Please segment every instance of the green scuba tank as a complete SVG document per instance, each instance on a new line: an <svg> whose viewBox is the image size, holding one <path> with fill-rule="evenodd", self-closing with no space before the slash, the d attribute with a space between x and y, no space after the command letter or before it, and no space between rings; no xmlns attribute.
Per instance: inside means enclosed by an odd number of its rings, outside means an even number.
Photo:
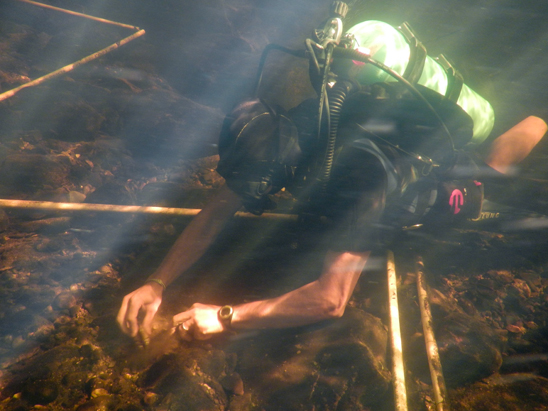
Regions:
<svg viewBox="0 0 548 411"><path fill-rule="evenodd" d="M451 99L472 117L474 124L471 144L477 145L485 140L493 128L494 122L494 112L489 102L462 82L462 78L449 64L442 55L436 60L426 55L426 51L413 35L408 26L404 24L399 30L384 22L371 20L363 22L354 26L347 31L347 36L352 39L352 47L382 63L410 81L415 82ZM367 85L382 82L396 81L393 77L379 68L370 64L354 61L350 67L346 66L345 72L347 76L363 85ZM416 79L407 78L412 70L411 64L420 66L418 70L414 70ZM423 54L418 58L412 54L418 47L422 47Z"/></svg>

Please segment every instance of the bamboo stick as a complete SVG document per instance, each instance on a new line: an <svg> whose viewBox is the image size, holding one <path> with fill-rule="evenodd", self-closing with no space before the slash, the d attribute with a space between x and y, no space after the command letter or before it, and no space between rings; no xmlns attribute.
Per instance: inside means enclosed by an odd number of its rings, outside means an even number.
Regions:
<svg viewBox="0 0 548 411"><path fill-rule="evenodd" d="M134 30L139 30L139 27L134 26L96 17L89 15L49 5L37 2L30 0L18 0L18 1L45 8L57 11L76 16L85 18L107 24L115 25L117 26Z"/></svg>
<svg viewBox="0 0 548 411"><path fill-rule="evenodd" d="M392 360L392 367L395 407L396 411L407 411L407 395L406 390L402 348L402 342L400 326L396 275L394 259L394 255L392 251L388 250L387 255L387 265L388 287L391 338Z"/></svg>
<svg viewBox="0 0 548 411"><path fill-rule="evenodd" d="M71 71L76 68L88 62L98 58L112 51L145 34L145 30L139 30L139 31L107 47L80 60L71 64L65 66L46 75L31 81L6 92L0 94L0 101L8 99L24 88L35 86L56 77Z"/></svg>
<svg viewBox="0 0 548 411"><path fill-rule="evenodd" d="M197 215L202 209L177 208L165 207L100 204L84 203L66 203L42 201L0 199L0 208L32 209L39 210L66 211L108 212L115 213L159 214L166 215L193 216ZM252 218L275 219L281 220L296 221L299 217L294 214L264 213L259 216L245 212L236 212L235 217Z"/></svg>
<svg viewBox="0 0 548 411"><path fill-rule="evenodd" d="M447 395L437 343L433 331L433 324L424 275L424 264L421 257L417 257L416 263L417 285L420 309L427 354L435 400L436 411L448 410L446 402Z"/></svg>

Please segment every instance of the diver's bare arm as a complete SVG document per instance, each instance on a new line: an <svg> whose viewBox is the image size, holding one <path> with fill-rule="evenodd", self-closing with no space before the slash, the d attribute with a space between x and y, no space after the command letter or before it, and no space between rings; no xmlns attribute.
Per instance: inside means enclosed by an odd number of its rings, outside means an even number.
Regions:
<svg viewBox="0 0 548 411"><path fill-rule="evenodd" d="M149 279L161 280L156 282L148 282L124 297L117 317L117 321L123 332L133 337L137 336L140 329L144 332L143 341L144 343L152 333L152 321L162 301L163 288L160 284L168 285L200 258L215 239L224 226L226 222L240 207L241 203L237 196L227 188L222 188L214 200L207 205L193 220L186 228L177 240L159 267ZM141 322L139 319L139 312L145 314Z"/></svg>
<svg viewBox="0 0 548 411"><path fill-rule="evenodd" d="M323 272L319 279L277 298L243 304L235 307L232 322L232 328L239 329L282 328L309 324L326 319L340 317L343 313L368 258L369 252L360 253L350 252L329 252L326 258Z"/></svg>
<svg viewBox="0 0 548 411"><path fill-rule="evenodd" d="M513 172L512 168L525 159L542 138L546 132L548 128L544 120L531 115L494 140L485 161L488 165L501 173L505 174Z"/></svg>
<svg viewBox="0 0 548 411"><path fill-rule="evenodd" d="M185 229L176 241L165 258L155 272L149 278L159 279L167 286L197 261L205 252L212 243L223 228L226 222L241 208L242 204L238 196L225 186L224 186L212 201L207 204Z"/></svg>

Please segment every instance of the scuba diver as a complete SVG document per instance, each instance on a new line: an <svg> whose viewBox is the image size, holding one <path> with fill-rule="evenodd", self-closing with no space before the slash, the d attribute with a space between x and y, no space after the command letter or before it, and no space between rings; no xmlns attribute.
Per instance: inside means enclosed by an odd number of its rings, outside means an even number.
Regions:
<svg viewBox="0 0 548 411"><path fill-rule="evenodd" d="M342 316L371 252L393 240L404 228L433 225L438 226L481 217L485 183L511 174L514 166L524 159L545 134L548 125L540 118L528 117L495 140L483 161L472 150L490 134L495 119L490 104L465 85L460 74L442 57L432 60L407 24L397 29L380 22L363 22L344 32L342 22L349 8L342 2L334 2L332 15L315 33L314 39L306 39L306 50L292 50L273 45L267 47L261 61L255 88L259 90L264 63L270 50L277 49L310 60L310 79L318 96L288 111L257 97L239 104L226 118L220 138L218 171L227 183L185 229L158 268L141 287L124 297L117 319L122 331L134 337L144 333L145 339L152 334L152 321L160 305L165 288L201 258L232 216L243 206L252 213L259 214L273 207L272 195L284 187L299 200L297 210L304 225L323 221L328 249L319 279L276 298L225 306L196 303L189 309L174 316L172 321L183 339L205 339L227 330L295 327ZM390 50L396 44L401 50Z"/></svg>

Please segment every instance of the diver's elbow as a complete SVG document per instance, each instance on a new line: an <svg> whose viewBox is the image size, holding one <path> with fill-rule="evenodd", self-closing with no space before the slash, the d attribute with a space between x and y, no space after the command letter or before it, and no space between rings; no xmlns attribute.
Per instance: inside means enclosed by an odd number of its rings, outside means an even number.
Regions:
<svg viewBox="0 0 548 411"><path fill-rule="evenodd" d="M329 301L325 304L323 312L323 317L326 319L336 319L342 317L345 311L346 305L346 301L342 301Z"/></svg>

